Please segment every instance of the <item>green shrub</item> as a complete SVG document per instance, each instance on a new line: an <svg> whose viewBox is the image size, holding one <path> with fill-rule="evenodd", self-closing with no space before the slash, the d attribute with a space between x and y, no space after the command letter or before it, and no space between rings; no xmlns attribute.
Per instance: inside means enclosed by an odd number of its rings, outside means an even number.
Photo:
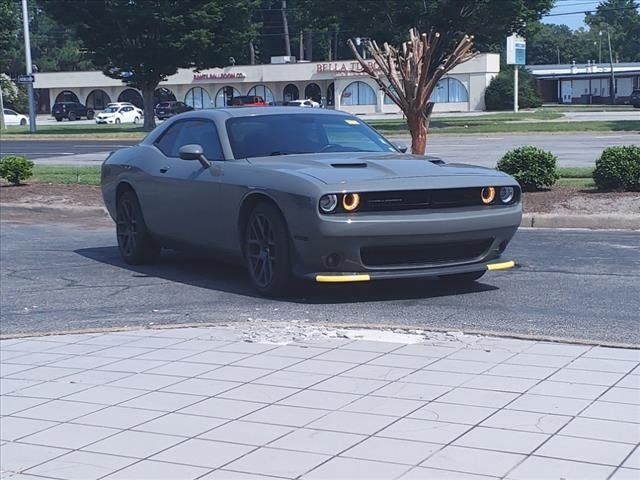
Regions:
<svg viewBox="0 0 640 480"><path fill-rule="evenodd" d="M596 160L596 167L593 173L593 178L598 189L605 190L610 190L621 189L627 191L640 191L640 146L632 145L627 146L617 146L606 148L603 152L600 158Z"/></svg>
<svg viewBox="0 0 640 480"><path fill-rule="evenodd" d="M509 66L502 69L500 73L495 77L491 81L485 92L485 104L487 110L509 110L513 109L513 67ZM519 108L536 108L542 106L542 100L538 94L536 89L535 80L523 67L519 72L518 101Z"/></svg>
<svg viewBox="0 0 640 480"><path fill-rule="evenodd" d="M33 162L22 156L8 156L0 159L0 178L4 178L13 184L17 185L29 178L33 175Z"/></svg>
<svg viewBox="0 0 640 480"><path fill-rule="evenodd" d="M519 183L524 191L530 191L553 186L559 178L559 174L556 166L557 158L551 153L533 146L524 146L512 150L506 153L499 161L496 168L513 176Z"/></svg>

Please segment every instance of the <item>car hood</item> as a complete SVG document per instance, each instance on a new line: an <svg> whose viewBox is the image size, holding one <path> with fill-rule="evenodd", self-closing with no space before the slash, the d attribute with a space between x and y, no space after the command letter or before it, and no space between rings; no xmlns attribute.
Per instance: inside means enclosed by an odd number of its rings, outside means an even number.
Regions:
<svg viewBox="0 0 640 480"><path fill-rule="evenodd" d="M328 185L344 184L347 180L351 183L372 182L395 179L427 177L458 176L490 176L508 178L505 174L492 169L462 164L447 164L439 161L433 157L397 153L373 153L369 152L359 153L347 152L349 153L336 153L288 155L270 157L248 158L249 162L256 166L310 176Z"/></svg>
<svg viewBox="0 0 640 480"><path fill-rule="evenodd" d="M101 118L106 118L111 117L116 115L116 112L112 112L114 113L102 113L98 114L98 117Z"/></svg>

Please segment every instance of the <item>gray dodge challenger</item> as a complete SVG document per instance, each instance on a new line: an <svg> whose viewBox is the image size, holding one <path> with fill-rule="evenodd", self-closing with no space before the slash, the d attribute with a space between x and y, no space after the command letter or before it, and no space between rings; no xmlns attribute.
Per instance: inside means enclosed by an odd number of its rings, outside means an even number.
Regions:
<svg viewBox="0 0 640 480"><path fill-rule="evenodd" d="M116 225L118 246L124 261L132 265L156 262L162 248L210 251L245 264L255 290L266 296L284 296L296 278L317 282L362 282L379 279L435 277L457 282L473 282L487 271L513 267L514 261L498 261L521 222L520 185L511 177L495 170L460 164L449 164L432 157L407 154L356 117L337 111L286 107L241 107L237 108L196 111L178 115L156 128L140 144L112 153L102 165L102 192L106 206Z"/></svg>

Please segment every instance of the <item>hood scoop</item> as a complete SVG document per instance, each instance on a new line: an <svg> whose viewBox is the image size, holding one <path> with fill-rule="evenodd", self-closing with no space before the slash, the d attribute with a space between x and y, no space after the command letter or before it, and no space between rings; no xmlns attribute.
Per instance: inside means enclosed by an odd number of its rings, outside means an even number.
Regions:
<svg viewBox="0 0 640 480"><path fill-rule="evenodd" d="M350 163L344 162L342 163L332 163L331 166L335 168L367 168L368 164L365 162L352 162Z"/></svg>

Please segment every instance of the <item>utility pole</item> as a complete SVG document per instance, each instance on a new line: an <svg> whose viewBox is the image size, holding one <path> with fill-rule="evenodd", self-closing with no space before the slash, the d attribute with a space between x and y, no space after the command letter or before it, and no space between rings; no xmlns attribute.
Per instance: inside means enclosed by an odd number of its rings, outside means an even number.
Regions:
<svg viewBox="0 0 640 480"><path fill-rule="evenodd" d="M603 63L602 62L602 31L599 31L599 64Z"/></svg>
<svg viewBox="0 0 640 480"><path fill-rule="evenodd" d="M560 51L559 46L555 47L557 48L557 61L558 65L561 63L560 58Z"/></svg>
<svg viewBox="0 0 640 480"><path fill-rule="evenodd" d="M3 101L2 86L0 81L0 130L4 130L6 128L4 114L4 106Z"/></svg>
<svg viewBox="0 0 640 480"><path fill-rule="evenodd" d="M286 0L281 0L281 12L283 24L284 37L285 43L285 56L291 56L291 50L289 32L288 22L286 10L287 10L287 5Z"/></svg>
<svg viewBox="0 0 640 480"><path fill-rule="evenodd" d="M517 113L519 109L518 104L519 82L519 65L515 64L517 65L514 65L514 100L513 109L514 113Z"/></svg>
<svg viewBox="0 0 640 480"><path fill-rule="evenodd" d="M25 49L26 71L26 76L32 76L32 65L30 43L29 22L27 0L22 0L23 25L24 31ZM28 94L29 116L30 133L36 133L36 124L34 98L33 82L27 83Z"/></svg>
<svg viewBox="0 0 640 480"><path fill-rule="evenodd" d="M610 62L610 93L611 105L615 105L616 96L615 87L615 76L614 71L613 60L609 28L607 24L607 35L609 52Z"/></svg>

